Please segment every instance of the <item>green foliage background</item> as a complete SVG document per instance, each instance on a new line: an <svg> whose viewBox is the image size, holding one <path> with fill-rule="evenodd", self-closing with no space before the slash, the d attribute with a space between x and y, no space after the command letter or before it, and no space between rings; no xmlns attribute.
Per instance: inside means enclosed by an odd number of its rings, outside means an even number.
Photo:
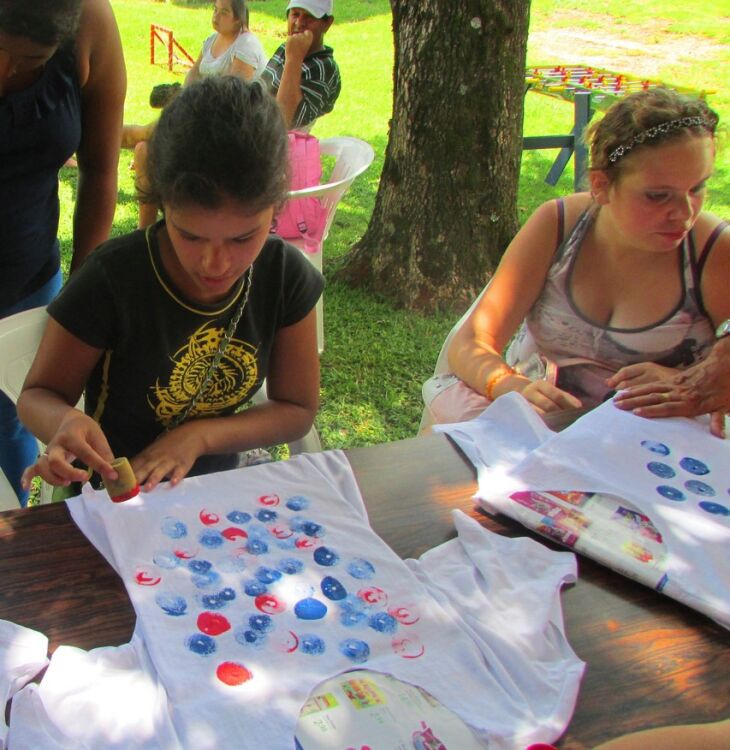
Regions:
<svg viewBox="0 0 730 750"><path fill-rule="evenodd" d="M325 297L326 350L322 356L322 404L317 423L325 448L364 445L414 436L421 414L420 386L432 371L441 343L460 311L423 316L393 309L388 303L330 280L339 260L365 231L373 205L387 139L392 100L393 49L390 8L388 0L335 0L335 23L326 39L335 49L343 80L343 91L334 112L318 122L313 132L320 138L336 135L355 135L373 144L377 160L341 203L325 251L325 275L329 277ZM623 67L601 66L631 74L631 55L638 63L658 46L690 36L717 51L709 56L691 53L668 56L652 77L677 85L713 91L709 99L726 123L730 118L730 97L726 85L729 58L730 0L687 4L686 0L607 0L601 12L586 9L585 0L533 0L527 64L561 63L544 42L557 32L576 32L571 53L586 44L586 64L597 65L582 34L601 35L614 40L641 38L642 47L619 47ZM191 0L173 3L150 0L111 0L123 39L128 75L125 122L148 122L159 114L147 105L153 84L183 80L182 66L169 73L163 65L150 65L150 23L172 28L176 40L195 58L210 29L210 7ZM543 201L572 191L572 164L553 188L543 182L556 152L532 151L524 153L520 185L519 212L522 221ZM572 124L572 109L568 103L530 92L526 98L525 135L567 132ZM252 31L258 35L267 53L272 53L285 37L284 0L253 0L250 4ZM137 223L129 152L123 150L120 162L120 193L113 234L131 231ZM730 159L726 148L720 148L707 206L721 216L730 217ZM68 258L76 171L65 168L62 172L63 215L60 236ZM160 60L165 61L165 52L159 47Z"/></svg>

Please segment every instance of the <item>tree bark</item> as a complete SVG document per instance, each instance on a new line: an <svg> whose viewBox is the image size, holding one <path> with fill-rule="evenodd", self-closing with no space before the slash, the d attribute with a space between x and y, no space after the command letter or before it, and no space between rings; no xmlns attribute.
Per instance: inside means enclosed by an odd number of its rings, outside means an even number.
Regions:
<svg viewBox="0 0 730 750"><path fill-rule="evenodd" d="M391 0L395 47L393 115L378 194L366 234L346 257L337 277L353 285L379 292L398 306L425 310L462 304L480 291L518 227L516 204L521 153L525 85L524 78L530 0Z"/></svg>

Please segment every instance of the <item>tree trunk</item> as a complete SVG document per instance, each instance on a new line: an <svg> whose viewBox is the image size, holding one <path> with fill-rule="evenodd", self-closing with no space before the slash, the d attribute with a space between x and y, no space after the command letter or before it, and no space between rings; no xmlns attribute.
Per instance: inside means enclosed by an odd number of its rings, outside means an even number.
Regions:
<svg viewBox="0 0 730 750"><path fill-rule="evenodd" d="M393 117L378 194L367 232L348 255L337 277L353 285L378 292L399 306L425 310L462 303L480 291L518 227L516 204L522 141L525 63L530 0L391 0L395 46Z"/></svg>

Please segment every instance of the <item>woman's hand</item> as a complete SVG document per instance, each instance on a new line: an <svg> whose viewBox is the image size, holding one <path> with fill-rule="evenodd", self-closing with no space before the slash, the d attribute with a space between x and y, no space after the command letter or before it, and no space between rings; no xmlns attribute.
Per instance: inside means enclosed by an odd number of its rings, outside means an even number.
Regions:
<svg viewBox="0 0 730 750"><path fill-rule="evenodd" d="M678 370L650 362L644 362L626 366L622 368L606 380L607 385L616 392L626 388L652 383L661 382L668 382L677 375Z"/></svg>
<svg viewBox="0 0 730 750"><path fill-rule="evenodd" d="M506 387L502 393L512 390L519 392L528 401L538 414L542 414L569 409L582 408L582 403L578 398L567 392L560 389L544 380L531 381L520 376L507 378L503 381Z"/></svg>
<svg viewBox="0 0 730 750"><path fill-rule="evenodd" d="M22 484L25 489L29 489L32 478L39 475L47 483L58 486L67 486L74 482L82 482L88 479L89 471L73 467L73 461L77 459L104 478L117 479L117 474L110 463L114 457L104 434L97 422L77 409L71 409L63 419L45 451L31 466L27 467L22 476Z"/></svg>
<svg viewBox="0 0 730 750"><path fill-rule="evenodd" d="M200 422L194 420L161 435L130 461L138 482L143 491L150 491L167 477L171 486L178 484L187 474L198 457L206 451Z"/></svg>

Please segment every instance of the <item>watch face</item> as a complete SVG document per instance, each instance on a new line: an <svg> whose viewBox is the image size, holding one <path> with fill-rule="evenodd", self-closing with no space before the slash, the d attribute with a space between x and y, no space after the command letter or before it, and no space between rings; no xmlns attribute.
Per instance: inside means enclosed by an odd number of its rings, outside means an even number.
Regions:
<svg viewBox="0 0 730 750"><path fill-rule="evenodd" d="M727 319L721 323L716 330L716 338L721 338L730 335L730 319Z"/></svg>

